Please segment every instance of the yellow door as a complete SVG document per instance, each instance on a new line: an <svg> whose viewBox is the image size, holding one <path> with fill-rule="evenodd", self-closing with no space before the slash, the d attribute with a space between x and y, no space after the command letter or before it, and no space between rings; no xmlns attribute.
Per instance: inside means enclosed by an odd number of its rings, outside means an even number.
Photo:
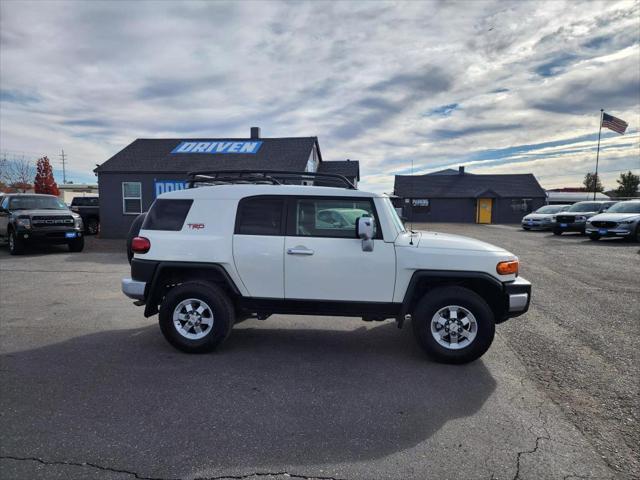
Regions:
<svg viewBox="0 0 640 480"><path fill-rule="evenodd" d="M490 224L491 222L492 202L492 198L479 198L477 205L477 223L484 224Z"/></svg>

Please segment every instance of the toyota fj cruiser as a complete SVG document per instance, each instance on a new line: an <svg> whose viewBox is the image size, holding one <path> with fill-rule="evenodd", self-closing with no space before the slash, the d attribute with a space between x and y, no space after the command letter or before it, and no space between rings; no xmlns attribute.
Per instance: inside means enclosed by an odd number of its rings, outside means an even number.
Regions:
<svg viewBox="0 0 640 480"><path fill-rule="evenodd" d="M531 296L531 283L518 276L518 258L504 249L480 241L455 235L406 230L387 196L357 190L342 176L325 174L239 171L235 172L194 172L189 175L188 189L159 195L145 218L138 236L132 240L131 278L122 279L122 291L145 308L145 317L159 313L160 330L172 345L186 352L209 352L228 338L234 323L251 315L263 320L272 314L355 316L368 321L395 318L399 327L409 319L419 344L435 360L450 363L466 363L483 355L493 341L495 324L527 312ZM340 183L341 187L323 186L333 181Z"/></svg>

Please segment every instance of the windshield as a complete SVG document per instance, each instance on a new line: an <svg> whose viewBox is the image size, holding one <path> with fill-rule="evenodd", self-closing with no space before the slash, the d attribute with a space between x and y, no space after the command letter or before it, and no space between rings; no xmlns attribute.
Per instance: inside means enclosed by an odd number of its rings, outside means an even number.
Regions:
<svg viewBox="0 0 640 480"><path fill-rule="evenodd" d="M535 211L535 213L544 214L550 214L557 213L563 211L569 207L566 205L548 205L540 208Z"/></svg>
<svg viewBox="0 0 640 480"><path fill-rule="evenodd" d="M633 202L620 202L615 204L608 209L606 213L640 213L640 201L635 201Z"/></svg>
<svg viewBox="0 0 640 480"><path fill-rule="evenodd" d="M399 233L406 231L404 225L392 203L389 197L383 197L382 201L386 209L389 216Z"/></svg>
<svg viewBox="0 0 640 480"><path fill-rule="evenodd" d="M62 210L66 210L67 208L65 204L55 197L51 196L38 196L22 195L20 196L12 197L9 202L9 210L34 210L41 209Z"/></svg>
<svg viewBox="0 0 640 480"><path fill-rule="evenodd" d="M587 212L598 211L600 207L599 203L588 202L586 203L577 203L573 205L566 211L571 212Z"/></svg>

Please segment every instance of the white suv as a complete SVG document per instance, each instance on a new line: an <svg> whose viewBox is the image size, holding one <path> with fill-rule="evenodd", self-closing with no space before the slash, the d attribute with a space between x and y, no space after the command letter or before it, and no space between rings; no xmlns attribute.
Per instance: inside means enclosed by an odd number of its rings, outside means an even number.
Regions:
<svg viewBox="0 0 640 480"><path fill-rule="evenodd" d="M337 176L275 172L198 172L190 174L190 188L161 195L153 204L132 247L135 254L131 267L131 278L122 279L122 292L144 307L146 318L159 312L160 330L171 344L186 352L209 352L227 338L235 322L253 315L262 320L273 314L331 315L361 317L366 321L396 318L399 328L409 318L418 342L433 359L449 363L465 363L481 357L493 341L495 325L527 311L531 296L531 283L518 276L518 258L504 249L466 237L440 233L406 231L388 196L356 190L345 178ZM334 180L342 181L343 187L316 186Z"/></svg>

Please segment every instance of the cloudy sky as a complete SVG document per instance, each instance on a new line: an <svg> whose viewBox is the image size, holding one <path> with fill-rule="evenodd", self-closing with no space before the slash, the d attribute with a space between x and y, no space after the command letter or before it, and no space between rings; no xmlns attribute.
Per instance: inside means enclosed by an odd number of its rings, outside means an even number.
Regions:
<svg viewBox="0 0 640 480"><path fill-rule="evenodd" d="M594 169L600 107L630 123L626 136L603 130L600 167L606 188L612 188L621 169L640 171L640 5L639 1L439 2L234 2L22 2L6 0L0 4L0 153L33 157L45 154L57 162L61 147L68 155L70 176L75 182L96 180L90 170L138 137L244 137L251 126L260 126L264 136L318 136L324 160L360 159L363 188L391 192L394 174L410 172L412 159L417 173L462 165L474 173L534 173L545 188L579 185L585 173Z"/></svg>

